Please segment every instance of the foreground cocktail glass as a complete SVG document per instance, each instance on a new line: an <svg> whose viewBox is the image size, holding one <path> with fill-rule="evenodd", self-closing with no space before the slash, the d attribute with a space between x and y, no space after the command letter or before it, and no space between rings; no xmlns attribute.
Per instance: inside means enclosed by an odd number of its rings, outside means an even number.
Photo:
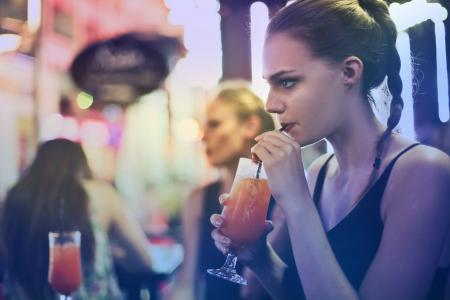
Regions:
<svg viewBox="0 0 450 300"><path fill-rule="evenodd" d="M265 223L270 196L270 192L267 179L264 170L258 172L258 165L246 158L241 158L236 173L231 190L230 196L225 205L222 212L222 216L224 219L224 224L221 229L222 233L230 238L234 244L243 245L257 241L263 235L265 228ZM208 269L207 272L212 275L240 284L247 284L246 280L236 272L235 266L238 258L232 253L228 253L225 263L220 269Z"/></svg>
<svg viewBox="0 0 450 300"><path fill-rule="evenodd" d="M80 243L81 235L79 231L72 231L68 232L49 232L49 263L48 280L53 289L62 295L61 298L66 299L70 299L70 295L78 289L81 283L82 277L80 253Z"/></svg>

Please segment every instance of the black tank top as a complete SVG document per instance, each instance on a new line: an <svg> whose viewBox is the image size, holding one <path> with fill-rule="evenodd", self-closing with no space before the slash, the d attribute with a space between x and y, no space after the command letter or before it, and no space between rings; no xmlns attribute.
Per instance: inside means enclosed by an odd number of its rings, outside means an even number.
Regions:
<svg viewBox="0 0 450 300"><path fill-rule="evenodd" d="M384 225L381 216L381 200L391 172L397 159L411 149L420 144L413 144L402 151L391 161L381 175L348 215L335 226L327 232L327 236L337 260L346 276L354 288L358 290L367 271L376 253L381 240ZM449 271L449 267L437 269L432 286L430 289L427 299L432 300L444 299L446 281ZM320 199L327 168L329 162L333 156L332 154L320 169L314 191L313 198L317 207Z"/></svg>

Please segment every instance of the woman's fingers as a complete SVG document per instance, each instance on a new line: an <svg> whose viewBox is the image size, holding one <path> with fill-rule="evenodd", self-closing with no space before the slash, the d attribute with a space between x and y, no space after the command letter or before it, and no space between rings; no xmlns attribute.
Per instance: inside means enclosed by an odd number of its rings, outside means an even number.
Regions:
<svg viewBox="0 0 450 300"><path fill-rule="evenodd" d="M270 233L274 228L273 222L270 220L266 220L265 223L265 232L264 230L265 234L266 234Z"/></svg>
<svg viewBox="0 0 450 300"><path fill-rule="evenodd" d="M270 161L275 162L273 159L278 159L292 155L297 156L300 151L300 146L291 138L281 133L277 132L269 132L264 134L258 138L258 142L251 150L253 155L257 157L266 163L266 164Z"/></svg>
<svg viewBox="0 0 450 300"><path fill-rule="evenodd" d="M229 249L221 244L222 243L214 242L215 245L217 249L221 252L222 252L223 255L227 255L229 251Z"/></svg>
<svg viewBox="0 0 450 300"><path fill-rule="evenodd" d="M214 241L220 243L225 246L229 247L232 244L231 239L230 239L221 233L219 229L214 229L211 233L211 235Z"/></svg>
<svg viewBox="0 0 450 300"><path fill-rule="evenodd" d="M251 150L253 154L257 156L263 161L267 163L267 160L271 158L276 158L278 159L283 157L292 155L295 152L300 152L300 147L290 144L274 140L264 139L254 146L253 146Z"/></svg>
<svg viewBox="0 0 450 300"><path fill-rule="evenodd" d="M262 134L256 138L255 137L255 141L259 142L259 141L270 138L271 139L275 139L288 143L297 143L293 138L285 134L278 131L270 131Z"/></svg>
<svg viewBox="0 0 450 300"><path fill-rule="evenodd" d="M220 216L222 215L216 214L214 214L210 216L210 221L213 226L217 228L221 228L224 222L224 219Z"/></svg>
<svg viewBox="0 0 450 300"><path fill-rule="evenodd" d="M265 221L265 232L257 242L247 245L243 246L241 245L233 244L232 240L226 236L217 228L211 231L211 235L215 246L222 254L227 255L232 248L234 254L235 253L238 257L241 262L251 262L258 253L262 253L267 246L267 236L273 229L273 225L271 221ZM216 216L221 217L218 215L214 215L210 218L213 223L213 217Z"/></svg>
<svg viewBox="0 0 450 300"><path fill-rule="evenodd" d="M281 151L285 144L279 143L275 142L277 141L267 140L263 140L261 141L253 147L255 151L259 151L257 149L262 147L263 148L265 149L267 153L273 154L280 150Z"/></svg>
<svg viewBox="0 0 450 300"><path fill-rule="evenodd" d="M269 132L263 136L263 138L258 141L258 144L270 143L272 145L278 148L280 148L284 150L293 148L298 149L300 149L300 145L294 140L292 138L285 135L281 133L275 132Z"/></svg>
<svg viewBox="0 0 450 300"><path fill-rule="evenodd" d="M226 254L229 252L229 248L231 245L231 240L227 237L222 234L218 229L214 229L211 233L211 235L214 241L215 246L224 254Z"/></svg>
<svg viewBox="0 0 450 300"><path fill-rule="evenodd" d="M224 193L220 195L219 198L219 202L222 206L226 205L226 203L228 200L230 196L228 193Z"/></svg>
<svg viewBox="0 0 450 300"><path fill-rule="evenodd" d="M253 152L251 153L252 157L251 158L254 163L258 163L262 161L261 160L253 151L253 147L251 151Z"/></svg>

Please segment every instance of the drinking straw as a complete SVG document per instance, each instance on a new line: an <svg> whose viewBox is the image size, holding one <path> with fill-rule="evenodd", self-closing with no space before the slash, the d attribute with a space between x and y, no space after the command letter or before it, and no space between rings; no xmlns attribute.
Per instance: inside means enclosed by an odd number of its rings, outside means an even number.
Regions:
<svg viewBox="0 0 450 300"><path fill-rule="evenodd" d="M59 221L61 236L62 238L62 234L64 231L64 205L65 200L64 198L60 198L59 216Z"/></svg>
<svg viewBox="0 0 450 300"><path fill-rule="evenodd" d="M262 162L261 160L258 162L258 166L256 175L256 179L259 179L260 174L262 166Z"/></svg>
<svg viewBox="0 0 450 300"><path fill-rule="evenodd" d="M262 161L260 160L259 159L258 166L256 174L256 179L259 179L262 166ZM279 130L278 128L278 131L282 132L286 129L287 125L288 124L284 124Z"/></svg>

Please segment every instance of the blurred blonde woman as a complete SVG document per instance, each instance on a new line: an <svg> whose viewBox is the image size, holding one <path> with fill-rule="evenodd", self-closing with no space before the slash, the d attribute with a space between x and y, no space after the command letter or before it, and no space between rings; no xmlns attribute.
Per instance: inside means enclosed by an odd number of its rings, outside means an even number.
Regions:
<svg viewBox="0 0 450 300"><path fill-rule="evenodd" d="M220 213L222 209L217 199L221 193L229 192L237 166L240 157L251 157L250 149L255 143L254 138L263 132L273 130L275 125L272 118L264 109L264 105L260 98L253 93L244 82L228 82L221 85L218 92L212 99L207 108L203 140L205 144L207 157L211 165L219 169L220 176L217 180L204 186L196 188L185 202L183 213L183 229L185 249L185 259L172 295L172 299L239 299L239 286L207 275L205 269L220 266L224 260L223 256L215 247L210 234L213 228L209 221L211 213Z"/></svg>

